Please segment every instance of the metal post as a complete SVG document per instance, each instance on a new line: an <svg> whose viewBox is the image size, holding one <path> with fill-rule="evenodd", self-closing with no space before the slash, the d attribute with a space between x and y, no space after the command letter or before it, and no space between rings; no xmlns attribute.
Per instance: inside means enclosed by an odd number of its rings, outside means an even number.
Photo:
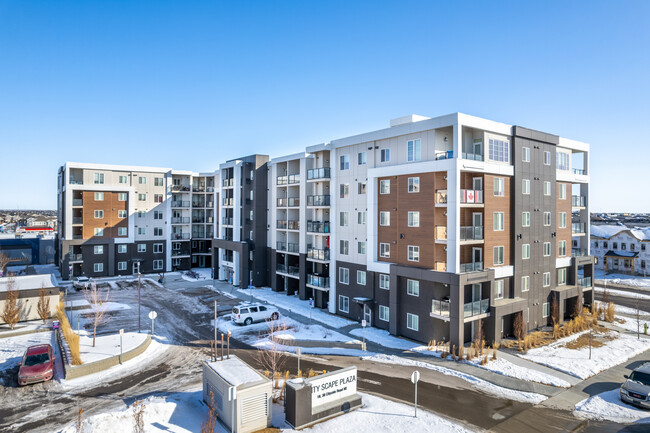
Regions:
<svg viewBox="0 0 650 433"><path fill-rule="evenodd" d="M139 271L138 273L138 333L142 332L141 331L141 275Z"/></svg>
<svg viewBox="0 0 650 433"><path fill-rule="evenodd" d="M221 360L225 359L224 358L224 335L225 334L221 333Z"/></svg>
<svg viewBox="0 0 650 433"><path fill-rule="evenodd" d="M592 344L592 332L593 328L590 328L589 341L589 358L591 361Z"/></svg>
<svg viewBox="0 0 650 433"><path fill-rule="evenodd" d="M297 372L300 372L300 365L301 349L299 346L296 350L298 358L298 365Z"/></svg>
<svg viewBox="0 0 650 433"><path fill-rule="evenodd" d="M217 337L217 301L215 298L214 303L214 349L215 359L216 361L216 357Z"/></svg>
<svg viewBox="0 0 650 433"><path fill-rule="evenodd" d="M415 383L415 413L415 417L417 417L417 380Z"/></svg>
<svg viewBox="0 0 650 433"><path fill-rule="evenodd" d="M229 349L231 333L229 330L227 333L227 357L229 360Z"/></svg>

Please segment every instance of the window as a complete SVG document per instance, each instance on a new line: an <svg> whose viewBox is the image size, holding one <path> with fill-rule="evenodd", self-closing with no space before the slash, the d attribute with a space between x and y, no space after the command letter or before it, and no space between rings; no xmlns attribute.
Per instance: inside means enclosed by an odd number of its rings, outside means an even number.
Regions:
<svg viewBox="0 0 650 433"><path fill-rule="evenodd" d="M101 245L98 245L94 246L94 254L103 254L103 246Z"/></svg>
<svg viewBox="0 0 650 433"><path fill-rule="evenodd" d="M127 184L128 180L127 176L120 175L118 179L118 182L121 184Z"/></svg>
<svg viewBox="0 0 650 433"><path fill-rule="evenodd" d="M358 165L365 165L366 163L366 152L362 152L358 153Z"/></svg>
<svg viewBox="0 0 650 433"><path fill-rule="evenodd" d="M419 329L419 319L418 315L410 314L412 313L407 313L407 328L416 331L420 330Z"/></svg>
<svg viewBox="0 0 650 433"><path fill-rule="evenodd" d="M408 261L420 262L419 261L419 246L408 246Z"/></svg>
<svg viewBox="0 0 650 433"><path fill-rule="evenodd" d="M163 268L163 260L159 259L153 261L153 269L156 270L162 270Z"/></svg>
<svg viewBox="0 0 650 433"><path fill-rule="evenodd" d="M522 147L522 161L525 162L530 162L530 148L528 147Z"/></svg>
<svg viewBox="0 0 650 433"><path fill-rule="evenodd" d="M617 242L613 242L613 249L618 249L618 244Z"/></svg>
<svg viewBox="0 0 650 433"><path fill-rule="evenodd" d="M364 271L359 271L358 269L357 274L357 284L362 285L366 285L366 272Z"/></svg>
<svg viewBox="0 0 650 433"><path fill-rule="evenodd" d="M380 243L380 257L385 258L389 258L390 256L390 245L387 243Z"/></svg>
<svg viewBox="0 0 650 433"><path fill-rule="evenodd" d="M530 244L523 244L522 247L522 259L529 259L530 257Z"/></svg>
<svg viewBox="0 0 650 433"><path fill-rule="evenodd" d="M531 194L530 193L530 180L528 179L523 179L522 182L522 194L527 195Z"/></svg>
<svg viewBox="0 0 650 433"><path fill-rule="evenodd" d="M635 245L636 244L632 243L630 245L630 250L633 251L635 250Z"/></svg>
<svg viewBox="0 0 650 433"><path fill-rule="evenodd" d="M558 227L561 228L566 228L566 212L560 212L559 214L558 223Z"/></svg>
<svg viewBox="0 0 650 433"><path fill-rule="evenodd" d="M551 194L551 182L549 181L544 181L543 186L543 192L544 196L550 196Z"/></svg>
<svg viewBox="0 0 650 433"><path fill-rule="evenodd" d="M550 272L547 272L543 273L543 287L547 287L550 286Z"/></svg>
<svg viewBox="0 0 650 433"><path fill-rule="evenodd" d="M147 194L145 193L142 193L138 194L138 197L139 201L146 201L146 198Z"/></svg>
<svg viewBox="0 0 650 433"><path fill-rule="evenodd" d="M127 236L127 228L125 227L118 227L118 236Z"/></svg>
<svg viewBox="0 0 650 433"><path fill-rule="evenodd" d="M349 241L347 240L340 240L340 254L344 255L348 255L349 253Z"/></svg>
<svg viewBox="0 0 650 433"><path fill-rule="evenodd" d="M138 227L138 235L146 235L146 227Z"/></svg>
<svg viewBox="0 0 650 433"><path fill-rule="evenodd" d="M381 305L379 307L379 319L383 321L389 321L389 307L388 307Z"/></svg>
<svg viewBox="0 0 650 433"><path fill-rule="evenodd" d="M389 275L384 274L380 274L379 277L379 288L388 290L390 287L390 282Z"/></svg>
<svg viewBox="0 0 650 433"><path fill-rule="evenodd" d="M358 224L366 224L366 212L364 211L362 212L358 212Z"/></svg>
<svg viewBox="0 0 650 433"><path fill-rule="evenodd" d="M522 227L530 227L530 212L522 212Z"/></svg>
<svg viewBox="0 0 650 433"><path fill-rule="evenodd" d="M381 149L380 154L380 161L383 162L389 162L390 160L390 149Z"/></svg>
<svg viewBox="0 0 650 433"><path fill-rule="evenodd" d="M598 248L598 241L594 241L593 246L594 248Z"/></svg>
<svg viewBox="0 0 650 433"><path fill-rule="evenodd" d="M358 194L363 195L361 194L366 194L366 183L364 182L359 182L358 185Z"/></svg>
<svg viewBox="0 0 650 433"><path fill-rule="evenodd" d="M543 309L542 316L543 318L547 318L550 314L550 305L547 301L546 303L543 303Z"/></svg>
<svg viewBox="0 0 650 433"><path fill-rule="evenodd" d="M386 211L380 211L380 226L390 226L390 212Z"/></svg>
<svg viewBox="0 0 650 433"><path fill-rule="evenodd" d="M504 295L504 280L495 280L494 293L495 299L503 299Z"/></svg>
<svg viewBox="0 0 650 433"><path fill-rule="evenodd" d="M138 180L138 183L141 184L146 184L146 177L140 176Z"/></svg>
<svg viewBox="0 0 650 433"><path fill-rule="evenodd" d="M544 212L543 215L543 222L544 226L550 226L551 224L551 212Z"/></svg>
<svg viewBox="0 0 650 433"><path fill-rule="evenodd" d="M509 142L506 138L506 140L493 139L489 139L488 152L488 156L490 160L495 161L505 162L509 162Z"/></svg>
<svg viewBox="0 0 650 433"><path fill-rule="evenodd" d="M340 226L345 227L349 225L349 213L347 212L340 212Z"/></svg>
<svg viewBox="0 0 650 433"><path fill-rule="evenodd" d="M626 250L626 245L625 243L621 243L621 250Z"/></svg>
<svg viewBox="0 0 650 433"><path fill-rule="evenodd" d="M164 181L163 178L157 177L155 177L154 180L154 185L157 186L162 186L164 185Z"/></svg>
<svg viewBox="0 0 650 433"><path fill-rule="evenodd" d="M161 227L154 227L154 236L163 236L163 228Z"/></svg>
<svg viewBox="0 0 650 433"><path fill-rule="evenodd" d="M103 272L103 263L95 263L94 266L94 272Z"/></svg>
<svg viewBox="0 0 650 433"><path fill-rule="evenodd" d="M104 199L104 193L102 192L95 192L94 195L94 200L97 201L103 201Z"/></svg>
<svg viewBox="0 0 650 433"><path fill-rule="evenodd" d="M543 256L550 256L551 252L551 243L549 242L544 242L543 245Z"/></svg>
<svg viewBox="0 0 650 433"><path fill-rule="evenodd" d="M154 202L157 203L162 203L163 201L163 195L161 194L154 194Z"/></svg>
<svg viewBox="0 0 650 433"><path fill-rule="evenodd" d="M569 154L561 152L557 152L556 155L556 168L559 170L569 171Z"/></svg>
<svg viewBox="0 0 650 433"><path fill-rule="evenodd" d="M104 184L104 174L102 173L94 173L94 184Z"/></svg>
<svg viewBox="0 0 650 433"><path fill-rule="evenodd" d="M557 270L558 279L557 280L557 285L566 285L566 280L567 270L566 268L562 268Z"/></svg>
<svg viewBox="0 0 650 433"><path fill-rule="evenodd" d="M421 144L420 139L417 139L408 141L407 146L408 150L407 155L407 161L417 161L421 160Z"/></svg>
<svg viewBox="0 0 650 433"><path fill-rule="evenodd" d="M390 194L390 180L380 180L380 194Z"/></svg>
<svg viewBox="0 0 650 433"><path fill-rule="evenodd" d="M364 241L359 241L358 244L358 254L366 254L366 242Z"/></svg>
<svg viewBox="0 0 650 433"><path fill-rule="evenodd" d="M340 198L342 198L343 199L348 197L349 193L349 184L340 184Z"/></svg>
<svg viewBox="0 0 650 433"><path fill-rule="evenodd" d="M419 227L419 220L420 212L418 211L409 211L408 214L408 226L411 227Z"/></svg>
<svg viewBox="0 0 650 433"><path fill-rule="evenodd" d="M494 192L494 196L504 196L504 178L496 177L494 179L494 186L493 188Z"/></svg>
<svg viewBox="0 0 650 433"><path fill-rule="evenodd" d="M103 228L94 228L94 236L103 236Z"/></svg>
<svg viewBox="0 0 650 433"><path fill-rule="evenodd" d="M118 201L127 201L127 193L118 193Z"/></svg>
<svg viewBox="0 0 650 433"><path fill-rule="evenodd" d="M409 177L408 180L408 192L411 193L418 193L420 190L420 178L418 177Z"/></svg>
<svg viewBox="0 0 650 433"><path fill-rule="evenodd" d="M493 231L504 231L504 212L494 212L493 215Z"/></svg>
<svg viewBox="0 0 650 433"><path fill-rule="evenodd" d="M144 211L138 211L138 218L144 218L146 216L146 212Z"/></svg>
<svg viewBox="0 0 650 433"><path fill-rule="evenodd" d="M145 244L139 243L141 244L137 244L137 252L146 252L146 244Z"/></svg>
<svg viewBox="0 0 650 433"><path fill-rule="evenodd" d="M521 280L521 290L522 292L526 292L529 291L530 287L530 277L528 276L523 276Z"/></svg>
<svg viewBox="0 0 650 433"><path fill-rule="evenodd" d="M504 246L495 246L493 249L493 264L496 265L503 265L504 263Z"/></svg>
<svg viewBox="0 0 650 433"><path fill-rule="evenodd" d="M102 210L95 210L94 213L94 218L99 219L103 219L104 217L104 211Z"/></svg>
<svg viewBox="0 0 650 433"><path fill-rule="evenodd" d="M408 279L407 282L407 294L413 296L419 296L419 282L418 280L414 280Z"/></svg>
<svg viewBox="0 0 650 433"><path fill-rule="evenodd" d="M566 198L567 185L562 183L560 184L559 185L559 195L558 193L559 199L565 200Z"/></svg>
<svg viewBox="0 0 650 433"><path fill-rule="evenodd" d="M345 284L349 284L349 270L350 269L341 267L340 269L339 267L339 283Z"/></svg>
<svg viewBox="0 0 650 433"><path fill-rule="evenodd" d="M127 216L127 211L125 210L118 210L118 218L126 218Z"/></svg>
<svg viewBox="0 0 650 433"><path fill-rule="evenodd" d="M118 245L118 253L126 253L127 251L127 245L123 244L119 244L121 245Z"/></svg>
<svg viewBox="0 0 650 433"><path fill-rule="evenodd" d="M157 219L162 220L163 218L163 212L161 211L154 211L154 219Z"/></svg>
<svg viewBox="0 0 650 433"><path fill-rule="evenodd" d="M349 168L350 163L349 162L349 155L341 155L340 158L340 170L348 170Z"/></svg>
<svg viewBox="0 0 650 433"><path fill-rule="evenodd" d="M249 218L252 222L254 219L254 212L255 211L251 210L249 212Z"/></svg>
<svg viewBox="0 0 650 433"><path fill-rule="evenodd" d="M544 165L551 165L551 153L548 151L544 151L543 156L544 161Z"/></svg>
<svg viewBox="0 0 650 433"><path fill-rule="evenodd" d="M641 246L641 251L646 251L646 245L642 243Z"/></svg>
<svg viewBox="0 0 650 433"><path fill-rule="evenodd" d="M126 270L127 266L127 262L125 261L122 261L118 262L118 271L122 271Z"/></svg>
<svg viewBox="0 0 650 433"><path fill-rule="evenodd" d="M250 201L253 201L254 197L254 192L251 188L249 196Z"/></svg>
<svg viewBox="0 0 650 433"><path fill-rule="evenodd" d="M339 295L339 310L343 312L348 313L349 311L349 298L345 296L341 295Z"/></svg>
<svg viewBox="0 0 650 433"><path fill-rule="evenodd" d="M563 257L567 256L566 255L566 240L562 240L558 242L558 256Z"/></svg>

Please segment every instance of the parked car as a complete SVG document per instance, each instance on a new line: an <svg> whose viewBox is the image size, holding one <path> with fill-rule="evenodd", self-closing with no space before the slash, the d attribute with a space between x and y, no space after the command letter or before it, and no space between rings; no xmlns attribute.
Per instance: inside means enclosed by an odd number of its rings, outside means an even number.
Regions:
<svg viewBox="0 0 650 433"><path fill-rule="evenodd" d="M24 354L18 373L18 384L21 386L51 380L53 376L53 370L55 357L54 356L52 346L48 344L42 344L29 347Z"/></svg>
<svg viewBox="0 0 650 433"><path fill-rule="evenodd" d="M233 308L231 317L232 321L238 324L250 325L254 322L258 322L270 319L275 320L279 319L279 311L275 306L258 303L243 303Z"/></svg>
<svg viewBox="0 0 650 433"><path fill-rule="evenodd" d="M93 280L91 278L83 276L82 276L75 278L73 281L73 287L78 290L80 290L90 288L91 285Z"/></svg>
<svg viewBox="0 0 650 433"><path fill-rule="evenodd" d="M650 409L650 362L648 362L635 369L629 376L625 375L625 379L628 379L620 386L620 397L623 402L645 409Z"/></svg>

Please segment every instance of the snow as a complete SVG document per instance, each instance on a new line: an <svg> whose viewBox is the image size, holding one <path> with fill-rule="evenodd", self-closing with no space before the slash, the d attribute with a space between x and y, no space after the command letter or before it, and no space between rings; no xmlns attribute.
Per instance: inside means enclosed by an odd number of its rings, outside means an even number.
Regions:
<svg viewBox="0 0 650 433"><path fill-rule="evenodd" d="M634 422L641 423L650 423L650 416L649 412L636 408L621 401L620 396L619 387L590 397L576 404L574 414L577 417L583 419L606 420L612 421L618 423L630 423Z"/></svg>
<svg viewBox="0 0 650 433"><path fill-rule="evenodd" d="M43 344L53 344L52 332L39 332L14 337L0 338L0 371L2 371L14 368L21 360L27 348L34 345Z"/></svg>
<svg viewBox="0 0 650 433"><path fill-rule="evenodd" d="M120 354L120 335L118 334L97 336L95 347L92 347L93 340L91 331L86 336L82 330L80 337L80 351L83 364L89 363ZM122 337L123 341L123 352L129 351L135 348L144 342L148 334L133 332L125 332Z"/></svg>
<svg viewBox="0 0 650 433"><path fill-rule="evenodd" d="M252 297L258 300L267 302L278 307L306 317L310 317L310 309L312 319L318 322L334 327L339 328L358 323L341 317L330 314L327 310L323 310L318 308L310 308L308 301L301 300L296 296L288 296L283 292L275 292L267 287L262 288L248 289L236 289L240 294L249 297L252 291Z"/></svg>
<svg viewBox="0 0 650 433"><path fill-rule="evenodd" d="M298 322L286 316L281 316L277 323L282 327L287 328L276 333L276 337L281 340L286 340L288 345L295 340L314 341L321 341L326 342L330 341L343 342L356 341L349 337L316 324L309 325ZM230 331L232 335L241 340L251 344L259 341L259 333L268 333L269 325L265 322L255 323L247 326L239 325L231 321L228 316L218 317L218 329L222 332L226 333ZM211 326L215 322L211 319Z"/></svg>
<svg viewBox="0 0 650 433"><path fill-rule="evenodd" d="M184 273L181 273L181 276L184 280L193 282L205 279L212 279L212 273L211 268L192 268L191 270L196 273L199 274L199 278L193 278L189 276Z"/></svg>
<svg viewBox="0 0 650 433"><path fill-rule="evenodd" d="M465 373L441 366L420 361L402 358L394 355L376 354L375 355L363 357L364 360L390 364L400 365L430 369L446 375L456 377L466 381L473 385L481 391L497 397L526 403L537 404L547 399L547 397L539 394L509 389L499 386Z"/></svg>
<svg viewBox="0 0 650 433"><path fill-rule="evenodd" d="M642 299L646 300L650 299L650 295L642 294L621 290L611 289L607 289L608 293L613 296L623 297L635 299ZM595 287L594 290L599 293L604 293L605 289L599 287Z"/></svg>
<svg viewBox="0 0 650 433"><path fill-rule="evenodd" d="M558 370L581 379L587 378L623 362L632 357L650 348L650 340L644 339L639 340L634 336L624 335L614 331L608 331L606 335L615 339L606 342L602 347L592 348L592 356L589 360L589 346L578 349L570 349L565 346L568 342L576 339L581 335L590 331L585 331L556 341L548 345L526 351L528 352L517 354L521 357ZM594 334L598 337L604 334Z"/></svg>
<svg viewBox="0 0 650 433"><path fill-rule="evenodd" d="M600 284L613 283L636 288L641 289L650 289L650 278L645 278L641 276L636 276L620 274L607 274L606 276L603 270L596 270L595 273L596 282Z"/></svg>
<svg viewBox="0 0 650 433"><path fill-rule="evenodd" d="M209 367L213 370L222 378L232 385L237 386L251 383L260 382L266 380L256 371L236 357L234 355L228 359L207 363Z"/></svg>
<svg viewBox="0 0 650 433"><path fill-rule="evenodd" d="M380 345L386 347L402 350L419 350L423 348L426 350L427 347L417 343L390 335L388 331L372 327L365 327L365 339ZM364 328L355 328L349 332L361 339L364 335Z"/></svg>
<svg viewBox="0 0 650 433"><path fill-rule="evenodd" d="M620 232L629 229L623 225L591 225L590 229L592 237L596 237L603 238L607 239L615 235Z"/></svg>

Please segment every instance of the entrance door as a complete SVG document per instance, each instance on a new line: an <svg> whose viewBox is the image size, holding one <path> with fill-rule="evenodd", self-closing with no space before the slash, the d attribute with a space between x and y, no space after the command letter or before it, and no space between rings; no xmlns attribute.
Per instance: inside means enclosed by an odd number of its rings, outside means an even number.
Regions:
<svg viewBox="0 0 650 433"><path fill-rule="evenodd" d="M481 284L472 284L472 302L480 301L481 299Z"/></svg>
<svg viewBox="0 0 650 433"><path fill-rule="evenodd" d="M133 274L135 275L139 274L140 270L140 262L136 262L138 261L134 262L133 263Z"/></svg>
<svg viewBox="0 0 650 433"><path fill-rule="evenodd" d="M473 152L476 158L477 155L482 155L482 140L478 139L479 140L474 140L473 145Z"/></svg>
<svg viewBox="0 0 650 433"><path fill-rule="evenodd" d="M368 305L364 304L364 318L366 321L367 326L372 326L372 311L370 307Z"/></svg>

